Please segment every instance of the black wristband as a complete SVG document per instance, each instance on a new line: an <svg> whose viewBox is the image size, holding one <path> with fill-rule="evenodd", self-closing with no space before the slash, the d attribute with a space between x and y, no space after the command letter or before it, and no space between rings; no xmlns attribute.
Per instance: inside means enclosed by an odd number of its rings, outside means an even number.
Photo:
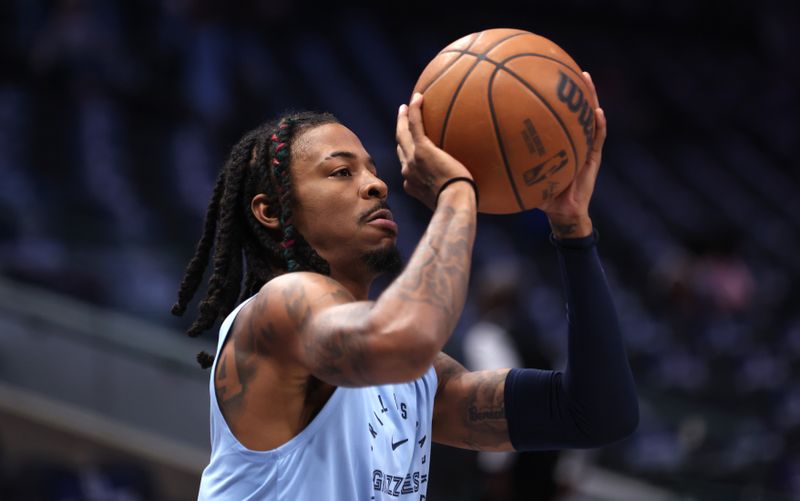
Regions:
<svg viewBox="0 0 800 501"><path fill-rule="evenodd" d="M599 233L594 227L591 234L584 237L562 238L556 238L552 231L549 236L549 240L555 247L563 249L586 249L595 246L599 240Z"/></svg>
<svg viewBox="0 0 800 501"><path fill-rule="evenodd" d="M460 181L464 181L469 183L472 187L474 191L476 200L476 208L479 202L478 188L476 183L472 178L466 177L460 176L462 177L455 177L445 181L438 191L436 199L436 204L438 207L438 200L443 190L449 185L455 182Z"/></svg>

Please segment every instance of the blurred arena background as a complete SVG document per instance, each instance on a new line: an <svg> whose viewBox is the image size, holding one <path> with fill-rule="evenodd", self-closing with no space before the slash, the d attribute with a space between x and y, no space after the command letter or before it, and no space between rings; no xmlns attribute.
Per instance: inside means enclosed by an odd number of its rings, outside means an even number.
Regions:
<svg viewBox="0 0 800 501"><path fill-rule="evenodd" d="M524 28L555 40L593 75L611 128L591 214L601 236L600 250L615 294L641 398L641 424L634 437L597 451L499 458L440 448L433 455L429 496L433 500L556 499L561 500L799 500L800 496L800 229L798 10L797 2L587 1L496 3L472 9L466 3L434 6L389 3L369 9L286 1L203 1L6 0L0 4L0 500L174 500L195 498L200 473L208 458L208 373L195 365L194 353L211 348L217 333L192 341L182 334L195 310L182 320L169 316L183 268L193 251L216 173L239 135L288 107L331 110L361 137L394 192L389 199L400 223L402 253L408 257L428 220L426 209L402 193L393 137L397 105L406 101L420 71L442 46L467 33L493 27ZM536 211L515 216L480 217L472 298L448 351L474 367L486 362L486 339L505 339L509 348L497 357L560 366L566 346L563 302L545 217Z"/></svg>

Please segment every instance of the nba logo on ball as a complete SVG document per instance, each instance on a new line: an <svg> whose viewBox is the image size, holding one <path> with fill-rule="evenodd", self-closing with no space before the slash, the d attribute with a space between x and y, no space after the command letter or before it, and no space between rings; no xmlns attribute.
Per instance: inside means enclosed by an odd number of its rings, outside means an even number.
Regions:
<svg viewBox="0 0 800 501"><path fill-rule="evenodd" d="M594 125L593 103L588 100L591 93L582 79L580 68L566 52L548 39L523 30L491 29L463 37L444 48L422 72L413 91L425 94L422 113L426 132L432 141L463 163L472 173L480 189L480 212L498 214L518 212L537 207L565 189L585 161L593 141Z"/></svg>

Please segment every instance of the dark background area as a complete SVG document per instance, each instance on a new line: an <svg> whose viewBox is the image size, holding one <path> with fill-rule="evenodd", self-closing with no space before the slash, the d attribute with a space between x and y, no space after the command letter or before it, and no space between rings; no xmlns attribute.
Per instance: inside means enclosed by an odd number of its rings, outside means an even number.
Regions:
<svg viewBox="0 0 800 501"><path fill-rule="evenodd" d="M499 3L472 8L464 4L388 4L384 8L323 7L310 2L275 2L20 0L0 4L0 274L181 330L192 320L169 317L183 269L194 248L215 176L233 143L248 130L290 108L330 110L360 136L391 188L390 200L401 228L400 250L410 256L430 214L402 192L394 145L396 107L407 100L419 73L441 48L468 33L501 26L525 29L553 39L592 75L609 121L609 136L591 214L601 236L600 249L617 301L642 402L642 423L634 437L591 455L596 464L697 499L796 499L800 488L800 206L798 156L798 8L795 2L639 2L630 0ZM558 367L566 349L559 277L544 215L533 211L513 216L481 216L475 255L476 274L505 262L519 267L520 308L540 354ZM473 456L440 449L433 458L431 499L478 499L481 491L463 473L475 467ZM471 302L449 348L458 357L465 334L479 315ZM197 348L207 348L216 336L208 333Z"/></svg>

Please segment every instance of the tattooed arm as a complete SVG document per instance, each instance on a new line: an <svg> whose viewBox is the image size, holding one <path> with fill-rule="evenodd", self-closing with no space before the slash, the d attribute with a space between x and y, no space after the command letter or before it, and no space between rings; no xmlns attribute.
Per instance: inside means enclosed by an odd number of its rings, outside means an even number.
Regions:
<svg viewBox="0 0 800 501"><path fill-rule="evenodd" d="M504 395L505 381L509 369L505 369L470 372L446 354L440 352L434 363L439 382L435 399L433 423L433 438L435 442L460 448L487 451L510 451L514 450L510 441L505 413Z"/></svg>

